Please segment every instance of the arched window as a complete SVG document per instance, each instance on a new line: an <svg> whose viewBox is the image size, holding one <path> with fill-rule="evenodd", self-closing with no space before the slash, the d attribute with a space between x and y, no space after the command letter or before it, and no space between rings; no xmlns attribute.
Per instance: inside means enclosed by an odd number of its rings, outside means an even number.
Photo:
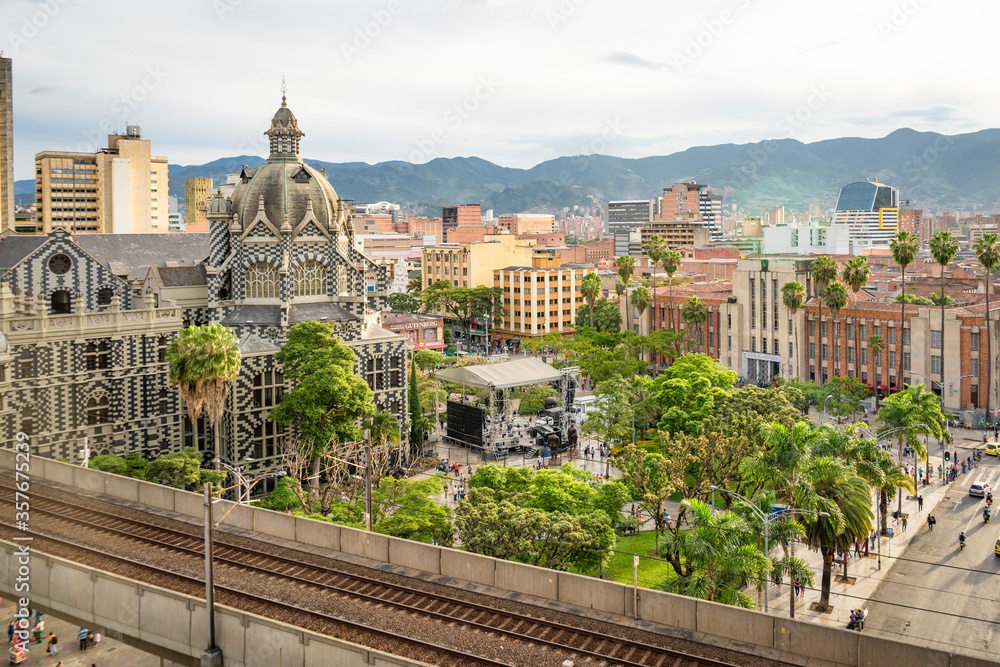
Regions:
<svg viewBox="0 0 1000 667"><path fill-rule="evenodd" d="M297 266L294 272L294 296L320 296L326 294L326 283L327 275L326 268L321 264L314 260L308 260Z"/></svg>
<svg viewBox="0 0 1000 667"><path fill-rule="evenodd" d="M111 368L111 344L109 339L102 339L88 342L84 354L85 366L88 371L107 369Z"/></svg>
<svg viewBox="0 0 1000 667"><path fill-rule="evenodd" d="M72 298L71 293L67 290L58 290L52 293L50 301L50 314L68 314L72 313Z"/></svg>
<svg viewBox="0 0 1000 667"><path fill-rule="evenodd" d="M258 262L249 267L246 272L246 297L250 299L269 299L278 298L278 271L272 266L265 262Z"/></svg>
<svg viewBox="0 0 1000 667"><path fill-rule="evenodd" d="M106 306L111 304L115 291L109 287L104 287L97 290L97 306Z"/></svg>
<svg viewBox="0 0 1000 667"><path fill-rule="evenodd" d="M88 425L96 425L110 422L110 416L109 401L106 395L99 397L92 397L88 400L86 409Z"/></svg>

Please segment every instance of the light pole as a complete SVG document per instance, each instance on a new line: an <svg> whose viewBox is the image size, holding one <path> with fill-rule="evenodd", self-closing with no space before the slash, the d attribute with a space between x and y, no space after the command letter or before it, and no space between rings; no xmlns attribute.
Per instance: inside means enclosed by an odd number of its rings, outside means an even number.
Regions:
<svg viewBox="0 0 1000 667"><path fill-rule="evenodd" d="M732 496L740 500L760 518L764 527L764 545L765 557L769 558L769 526L771 521L782 518L786 515L793 515L797 514L810 515L821 517L829 516L828 513L796 508L785 508L777 512L767 515L749 499L735 492L721 488L713 484L708 487L712 492L718 491ZM769 613L769 597L766 579L764 585L764 612Z"/></svg>
<svg viewBox="0 0 1000 667"><path fill-rule="evenodd" d="M212 530L215 526L213 522L213 504L221 499L212 497L212 485L209 481L204 486L204 516L205 528L204 543L206 583L206 639L207 647L201 658L201 667L220 667L224 664L222 650L216 644L216 633L214 599L213 545ZM247 495L254 484L263 479L285 476L286 472L282 470L249 480L243 480L232 489L248 485ZM232 509L232 508L217 522L221 524ZM220 493L229 490L223 488Z"/></svg>
<svg viewBox="0 0 1000 667"><path fill-rule="evenodd" d="M827 402L833 397L832 393L825 398L825 399L823 403L823 422L827 421L826 420L827 415L826 410L826 406Z"/></svg>
<svg viewBox="0 0 1000 667"><path fill-rule="evenodd" d="M246 478L242 475L243 466L235 467L216 458L212 461L215 465L217 470L220 467L231 473L236 477L237 487L243 487L246 483ZM243 503L249 503L249 497L250 487L246 492L246 499L244 499L242 489L239 497L238 502ZM248 464L256 460L248 456L243 461Z"/></svg>

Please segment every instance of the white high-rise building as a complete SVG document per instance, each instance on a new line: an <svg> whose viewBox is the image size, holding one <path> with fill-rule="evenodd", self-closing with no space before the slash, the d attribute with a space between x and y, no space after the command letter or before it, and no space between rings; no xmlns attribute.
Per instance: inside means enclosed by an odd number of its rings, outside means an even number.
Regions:
<svg viewBox="0 0 1000 667"><path fill-rule="evenodd" d="M0 231L8 229L14 229L15 221L13 130L12 75L12 59L0 57Z"/></svg>
<svg viewBox="0 0 1000 667"><path fill-rule="evenodd" d="M833 226L847 225L852 254L860 254L866 248L874 246L887 246L897 234L899 227L899 194L896 188L874 181L850 183L842 188L834 216Z"/></svg>

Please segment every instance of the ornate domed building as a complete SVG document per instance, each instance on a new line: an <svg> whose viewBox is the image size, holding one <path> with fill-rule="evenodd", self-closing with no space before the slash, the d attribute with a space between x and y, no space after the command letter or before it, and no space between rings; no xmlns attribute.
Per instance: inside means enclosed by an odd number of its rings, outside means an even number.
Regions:
<svg viewBox="0 0 1000 667"><path fill-rule="evenodd" d="M332 322L340 339L357 355L356 373L368 382L378 407L406 421L406 338L381 327L391 268L378 265L354 248L350 210L321 171L304 164L300 156L301 130L284 97L267 130L271 155L257 168L244 167L230 199L218 195L208 204L209 233L73 235L62 227L42 236L23 236L8 230L0 234L0 446L11 446L18 429L29 435L33 454L79 460L84 441L94 454L139 453L148 458L192 445L212 459L211 428L204 422L193 428L175 388L169 385L165 352L172 337L184 326L219 322L231 328L239 340L244 360L223 419L221 459L251 475L283 468L282 449L289 434L267 417L289 387L275 358L293 325L309 321ZM266 493L274 483L270 479L256 489Z"/></svg>

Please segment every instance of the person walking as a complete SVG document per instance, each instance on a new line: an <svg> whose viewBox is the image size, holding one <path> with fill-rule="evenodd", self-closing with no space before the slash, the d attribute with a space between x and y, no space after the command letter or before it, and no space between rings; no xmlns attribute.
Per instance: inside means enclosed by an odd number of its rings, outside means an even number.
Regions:
<svg viewBox="0 0 1000 667"><path fill-rule="evenodd" d="M907 519L906 515L903 515L901 520L902 526L902 531L905 532L907 528Z"/></svg>
<svg viewBox="0 0 1000 667"><path fill-rule="evenodd" d="M15 630L15 622L11 621L8 627L8 644L13 643L13 641Z"/></svg>
<svg viewBox="0 0 1000 667"><path fill-rule="evenodd" d="M54 633L50 633L48 640L48 644L46 650L49 654L54 656L58 654L57 637Z"/></svg>
<svg viewBox="0 0 1000 667"><path fill-rule="evenodd" d="M917 497L918 507L918 511L922 512L923 506L923 499L922 495L921 495Z"/></svg>
<svg viewBox="0 0 1000 667"><path fill-rule="evenodd" d="M85 628L81 628L78 633L80 650L86 650L88 646L88 630Z"/></svg>

